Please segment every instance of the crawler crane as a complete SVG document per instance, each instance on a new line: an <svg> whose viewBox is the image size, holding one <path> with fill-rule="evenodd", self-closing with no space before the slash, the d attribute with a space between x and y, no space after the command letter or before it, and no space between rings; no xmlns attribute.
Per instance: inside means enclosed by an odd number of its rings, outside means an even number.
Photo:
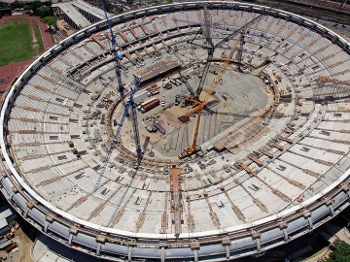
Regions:
<svg viewBox="0 0 350 262"><path fill-rule="evenodd" d="M241 27L235 30L230 34L218 42L214 44L212 40L210 28L213 27L210 14L205 6L204 9L204 22L200 24L202 28L201 30L205 37L205 45L201 46L208 49L208 57L206 63L204 67L202 76L200 82L196 91L195 96L187 96L183 95L184 98L194 102L198 105L184 115L179 117L179 120L185 123L189 121L189 116L194 113L198 111L198 115L196 123L192 145L185 149L182 153L178 154L178 158L182 159L188 156L190 156L199 151L200 149L197 145L197 140L201 114L210 96L212 95L215 88L220 80L233 56L233 55L239 44L240 46L237 55L237 59L239 63L239 70L241 64L244 42L245 32L257 21L265 14L263 13L258 15L247 23ZM240 35L238 39L234 45L233 45L229 55L226 57L224 62L221 68L220 72L212 84L207 93L202 101L199 98L203 88L213 57L215 49L224 43L237 36ZM280 0L271 8L278 8L285 0Z"/></svg>
<svg viewBox="0 0 350 262"><path fill-rule="evenodd" d="M193 141L191 146L185 149L182 153L178 154L178 159L182 159L195 153L199 151L200 149L197 145L197 140L199 128L201 114L208 100L213 93L214 90L221 79L227 68L232 58L234 53L237 49L240 42L243 37L243 33L242 35L240 35L238 39L232 47L228 56L225 57L224 62L217 76L210 87L206 94L204 98L198 105L183 116L179 117L182 122L188 122L190 117L193 113L198 112Z"/></svg>

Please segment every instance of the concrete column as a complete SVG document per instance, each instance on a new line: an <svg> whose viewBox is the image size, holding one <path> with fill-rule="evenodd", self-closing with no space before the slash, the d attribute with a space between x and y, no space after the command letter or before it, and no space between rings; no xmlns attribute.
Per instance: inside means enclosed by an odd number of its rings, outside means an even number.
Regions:
<svg viewBox="0 0 350 262"><path fill-rule="evenodd" d="M196 249L193 250L194 262L198 262L198 250Z"/></svg>
<svg viewBox="0 0 350 262"><path fill-rule="evenodd" d="M329 208L331 217L335 216L334 215L334 209L332 205L333 201L332 199L328 199L325 203L328 207Z"/></svg>
<svg viewBox="0 0 350 262"><path fill-rule="evenodd" d="M287 242L289 238L287 229L285 228L283 229L284 241Z"/></svg>
<svg viewBox="0 0 350 262"><path fill-rule="evenodd" d="M313 222L310 216L309 218L308 216L307 221L308 219L310 229L313 229Z"/></svg>
<svg viewBox="0 0 350 262"><path fill-rule="evenodd" d="M47 230L49 226L49 222L47 220L44 227L44 232L47 233Z"/></svg>
<svg viewBox="0 0 350 262"><path fill-rule="evenodd" d="M261 250L261 246L260 237L258 238L256 238L257 244L257 251L259 252Z"/></svg>
<svg viewBox="0 0 350 262"><path fill-rule="evenodd" d="M303 215L305 219L309 220L308 221L310 231L311 230L313 229L313 223L311 217L311 212L307 210L306 210Z"/></svg>
<svg viewBox="0 0 350 262"><path fill-rule="evenodd" d="M9 197L9 200L12 201L12 199L15 193L13 192L12 192Z"/></svg>
<svg viewBox="0 0 350 262"><path fill-rule="evenodd" d="M96 254L98 256L100 256L100 250L101 244L99 243L97 243Z"/></svg>
<svg viewBox="0 0 350 262"><path fill-rule="evenodd" d="M131 262L132 260L132 255L131 257L132 253L132 246L129 245L128 248L128 262Z"/></svg>
<svg viewBox="0 0 350 262"><path fill-rule="evenodd" d="M255 232L257 231L252 230L252 238L256 240L257 248L258 253L261 249L261 244L260 239L261 233L259 232Z"/></svg>
<svg viewBox="0 0 350 262"><path fill-rule="evenodd" d="M226 259L229 259L230 257L230 251L231 239L227 237L228 238L223 238L221 241L223 246L225 247L225 251L226 255L225 254Z"/></svg>
<svg viewBox="0 0 350 262"><path fill-rule="evenodd" d="M27 208L24 213L25 214L23 214L26 219L28 213L31 208L33 208L34 205L32 205L34 204L28 201L26 204L27 204Z"/></svg>
<svg viewBox="0 0 350 262"><path fill-rule="evenodd" d="M73 235L77 235L78 231L78 228L75 226L71 226L69 229L69 237L68 241L69 245L72 245L72 241Z"/></svg>
<svg viewBox="0 0 350 262"><path fill-rule="evenodd" d="M226 259L229 259L230 257L230 246L229 245L225 245L225 247Z"/></svg>
<svg viewBox="0 0 350 262"><path fill-rule="evenodd" d="M286 243L289 239L287 228L287 223L283 222L282 221L279 225L279 227L282 231L284 236L284 240Z"/></svg>
<svg viewBox="0 0 350 262"><path fill-rule="evenodd" d="M72 241L73 235L70 233L69 236L68 243L71 247L72 244Z"/></svg>
<svg viewBox="0 0 350 262"><path fill-rule="evenodd" d="M163 247L165 246L161 247L161 262L165 262L165 247Z"/></svg>
<svg viewBox="0 0 350 262"><path fill-rule="evenodd" d="M332 205L329 206L330 211L332 218L334 215L334 209Z"/></svg>
<svg viewBox="0 0 350 262"><path fill-rule="evenodd" d="M200 249L200 243L198 242L192 242L191 244L191 248L193 251L194 261L197 262L198 262L198 249Z"/></svg>

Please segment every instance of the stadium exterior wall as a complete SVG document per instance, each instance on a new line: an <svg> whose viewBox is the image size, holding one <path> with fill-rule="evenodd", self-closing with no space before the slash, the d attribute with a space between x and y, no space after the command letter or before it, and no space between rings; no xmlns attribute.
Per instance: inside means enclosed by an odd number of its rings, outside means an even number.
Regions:
<svg viewBox="0 0 350 262"><path fill-rule="evenodd" d="M18 79L3 102L0 125L0 141L2 157L6 163L1 162L2 174L0 181L3 194L22 216L42 232L71 248L75 244L79 245L78 250L102 258L118 261L141 259L156 259L161 261L180 258L184 261L197 261L231 259L251 255L259 256L265 251L297 238L313 230L335 216L349 205L349 193L350 171L346 171L338 180L310 199L275 215L246 224L224 229L180 235L182 244L175 240L175 236L170 234L157 234L135 233L104 227L79 219L55 207L42 198L28 186L16 170L7 150L8 146L6 130L4 126L17 92L36 70L71 44L77 42L93 33L106 28L106 22L102 21L80 31L64 40L43 54L26 69ZM349 52L350 48L349 43L326 28L306 18L283 11L245 3L225 2L203 2L199 3L186 3L167 5L139 10L111 18L112 24L119 23L129 19L179 10L199 9L205 4L213 7L260 12L288 19L319 32Z"/></svg>

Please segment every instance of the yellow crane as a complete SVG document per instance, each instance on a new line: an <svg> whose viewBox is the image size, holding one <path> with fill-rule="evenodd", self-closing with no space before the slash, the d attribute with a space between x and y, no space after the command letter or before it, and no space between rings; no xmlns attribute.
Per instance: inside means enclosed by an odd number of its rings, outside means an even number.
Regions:
<svg viewBox="0 0 350 262"><path fill-rule="evenodd" d="M192 145L184 149L183 153L178 154L178 159L182 159L195 153L201 149L197 145L197 140L201 115L201 114L208 100L213 93L217 85L221 79L227 68L229 64L232 59L234 53L237 49L240 42L243 36L242 33L233 45L230 51L229 55L224 58L224 62L221 67L219 72L210 87L202 101L196 101L191 97L184 96L198 105L184 115L178 118L184 123L189 122L189 118L193 113L198 112L197 120L196 122L193 140Z"/></svg>

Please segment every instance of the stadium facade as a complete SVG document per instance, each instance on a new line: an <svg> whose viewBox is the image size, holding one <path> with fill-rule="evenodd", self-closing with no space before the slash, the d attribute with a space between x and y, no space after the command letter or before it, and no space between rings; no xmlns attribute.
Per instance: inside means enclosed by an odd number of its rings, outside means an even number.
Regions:
<svg viewBox="0 0 350 262"><path fill-rule="evenodd" d="M1 115L0 143L3 162L1 181L3 194L19 213L40 231L70 248L101 258L116 261L158 260L205 261L233 260L238 257L263 255L265 251L280 246L304 235L330 220L349 205L349 175L350 107L347 102L349 87L350 46L347 41L325 27L307 18L276 9L246 3L201 1L194 3L183 3L152 7L127 13L111 18L120 53L132 57L121 66L126 77L136 71L132 61L137 59L138 53L145 58L149 55L147 50L152 50L164 58L168 56L167 47L177 46L177 54L184 64L195 63L185 59L189 41L196 37L201 26L202 13L204 5L212 15L213 31L225 37L258 15L262 16L249 28L242 61L248 71L258 67L267 59L272 62L265 64L264 74L272 87L274 98L269 115L259 116L259 127L267 127L271 130L255 140L246 133L237 135L229 140L220 140L212 144L217 150L205 152L221 166L210 172L199 171L197 160L167 162L153 168L151 159L138 174L117 149L98 190L92 191L104 160L95 160L104 156L104 142L110 140L109 131L97 138L94 120L88 117L93 104L91 97L100 88L111 88L116 63L110 51L111 44L105 32L109 32L106 22L102 21L81 30L57 44L38 58L21 74L4 99ZM176 210L172 182L165 168L187 169L188 174L182 174L183 183L180 194L181 211ZM238 39L229 39L213 56L218 58ZM82 156L78 159L69 149L66 141L73 141ZM237 147L228 145L239 138L246 152L233 153ZM106 111L106 128L112 129L111 121ZM176 225L176 212L181 212L181 224ZM196 47L194 56L207 55ZM198 168L199 179L189 170ZM235 134L234 129L227 137Z"/></svg>

